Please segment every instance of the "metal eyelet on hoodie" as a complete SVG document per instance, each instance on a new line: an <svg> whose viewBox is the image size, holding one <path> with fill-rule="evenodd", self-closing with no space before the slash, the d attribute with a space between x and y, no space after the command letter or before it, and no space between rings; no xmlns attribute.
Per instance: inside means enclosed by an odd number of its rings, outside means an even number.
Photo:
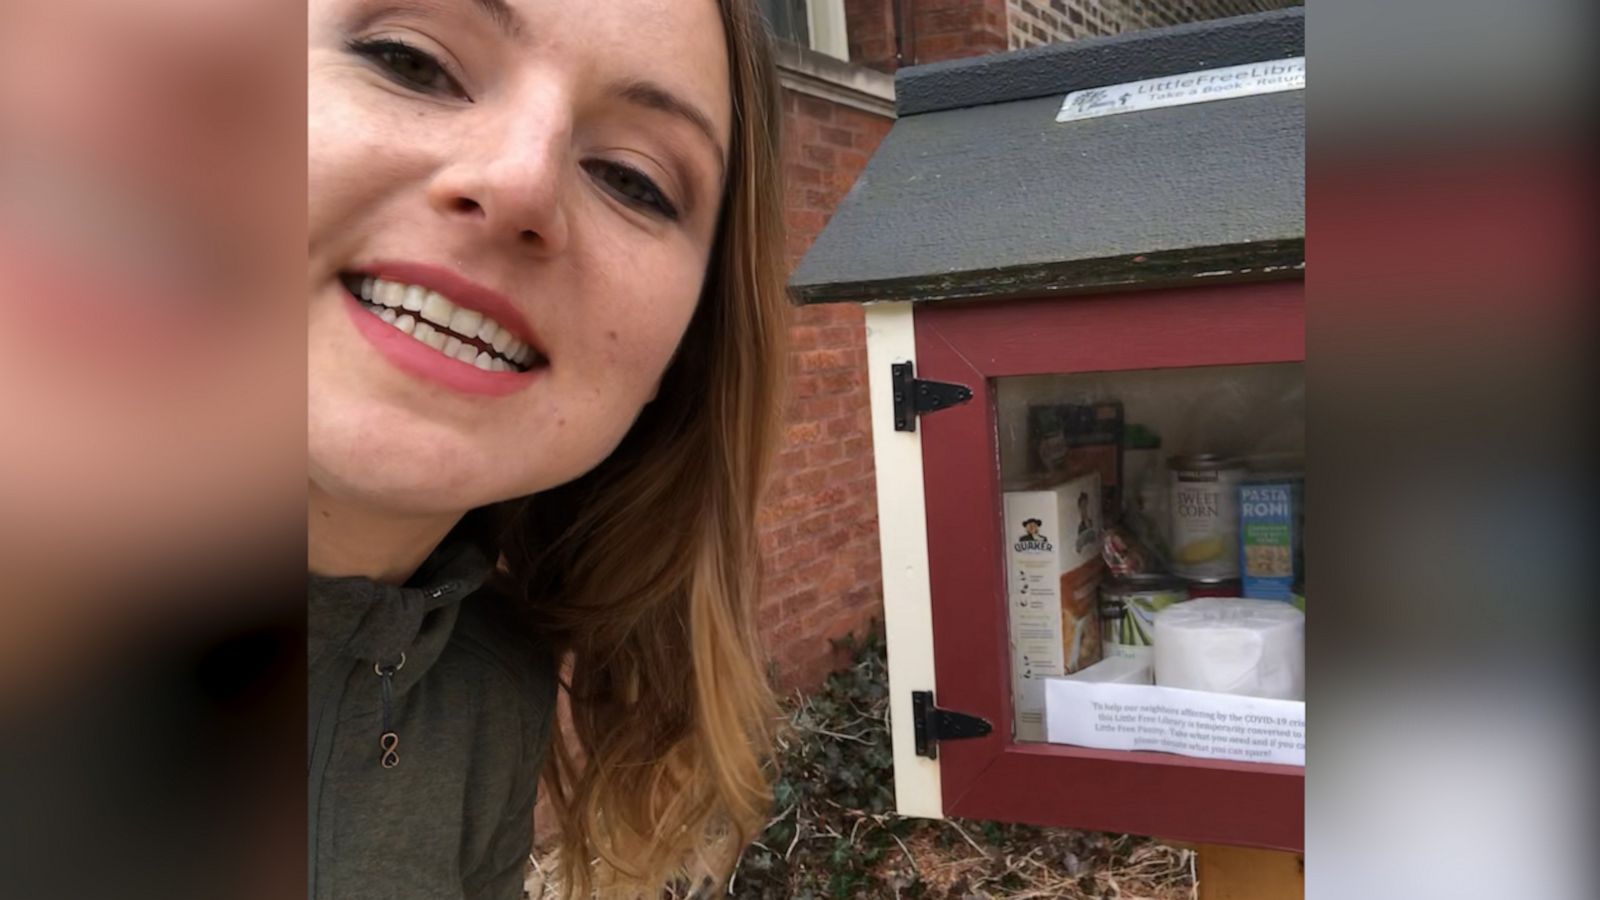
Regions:
<svg viewBox="0 0 1600 900"><path fill-rule="evenodd" d="M393 728L392 716L393 700L393 677L405 664L407 656L402 652L398 663L390 665L375 664L374 669L381 681L382 715L382 734L380 738L381 755L380 760L382 767L388 769L396 767L399 763L398 747L400 738Z"/></svg>

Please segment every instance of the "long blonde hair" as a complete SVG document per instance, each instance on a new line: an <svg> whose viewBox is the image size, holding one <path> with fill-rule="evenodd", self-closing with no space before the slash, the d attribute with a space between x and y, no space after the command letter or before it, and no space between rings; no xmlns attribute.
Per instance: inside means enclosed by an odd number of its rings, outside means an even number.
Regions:
<svg viewBox="0 0 1600 900"><path fill-rule="evenodd" d="M572 742L554 738L544 774L544 795L560 819L560 879L567 896L658 894L663 883L687 875L726 876L740 850L760 832L770 811L769 759L775 707L755 623L758 583L757 510L779 421L787 328L780 150L781 102L766 29L747 0L719 0L729 56L734 126L721 217L700 304L658 392L614 454L581 480L533 498L517 516L502 547L515 593L526 599L540 632L565 659Z"/></svg>

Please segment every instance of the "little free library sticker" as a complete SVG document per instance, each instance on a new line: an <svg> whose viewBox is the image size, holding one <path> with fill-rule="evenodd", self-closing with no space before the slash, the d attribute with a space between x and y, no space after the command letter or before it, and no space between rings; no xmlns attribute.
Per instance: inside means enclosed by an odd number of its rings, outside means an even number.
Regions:
<svg viewBox="0 0 1600 900"><path fill-rule="evenodd" d="M1056 118L1057 123L1067 122L1113 114L1305 88L1305 60L1304 56L1186 73L1076 91L1068 94Z"/></svg>

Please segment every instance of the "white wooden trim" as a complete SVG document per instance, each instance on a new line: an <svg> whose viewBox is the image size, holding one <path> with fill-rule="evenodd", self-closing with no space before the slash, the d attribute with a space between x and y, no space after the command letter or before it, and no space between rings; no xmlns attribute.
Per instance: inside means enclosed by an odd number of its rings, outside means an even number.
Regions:
<svg viewBox="0 0 1600 900"><path fill-rule="evenodd" d="M893 425L890 377L890 363L916 361L912 303L906 302L867 304L865 316L889 675L893 751L897 810L904 815L943 819L939 763L915 755L911 708L912 690L934 690L934 657L920 432L895 432Z"/></svg>

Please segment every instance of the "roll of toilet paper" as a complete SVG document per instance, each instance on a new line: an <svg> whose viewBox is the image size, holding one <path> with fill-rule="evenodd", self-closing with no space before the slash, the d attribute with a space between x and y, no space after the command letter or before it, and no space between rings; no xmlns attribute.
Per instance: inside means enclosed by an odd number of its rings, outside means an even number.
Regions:
<svg viewBox="0 0 1600 900"><path fill-rule="evenodd" d="M1304 700L1304 614L1287 602L1237 598L1200 598L1166 607L1154 617L1154 672L1156 685L1266 698Z"/></svg>

